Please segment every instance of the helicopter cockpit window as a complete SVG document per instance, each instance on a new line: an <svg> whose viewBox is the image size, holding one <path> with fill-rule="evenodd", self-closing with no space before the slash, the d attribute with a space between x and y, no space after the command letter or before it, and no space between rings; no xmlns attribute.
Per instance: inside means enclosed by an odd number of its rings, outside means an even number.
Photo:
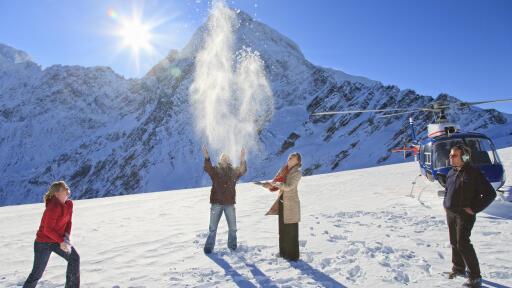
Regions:
<svg viewBox="0 0 512 288"><path fill-rule="evenodd" d="M473 164L484 165L497 164L497 159L496 159L494 150L490 141L486 139L467 139L467 144L471 151L471 160Z"/></svg>
<svg viewBox="0 0 512 288"><path fill-rule="evenodd" d="M455 146L461 144L466 145L471 151L471 163L475 165L487 165L496 164L500 161L495 157L495 151L490 141L487 139L469 138L471 139L465 139L465 143L461 140L452 140L440 142L436 143L434 147L435 159L434 167L437 168L449 167L449 157L450 149Z"/></svg>
<svg viewBox="0 0 512 288"><path fill-rule="evenodd" d="M456 145L462 144L464 143L460 140L451 140L449 141L445 141L436 143L434 147L435 157L435 161L434 166L435 168L439 168L450 167L449 160L449 156L451 148Z"/></svg>

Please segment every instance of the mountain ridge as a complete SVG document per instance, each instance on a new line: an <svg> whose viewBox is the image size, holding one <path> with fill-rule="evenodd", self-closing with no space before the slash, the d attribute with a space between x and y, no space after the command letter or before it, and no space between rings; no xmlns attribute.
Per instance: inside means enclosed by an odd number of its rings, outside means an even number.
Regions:
<svg viewBox="0 0 512 288"><path fill-rule="evenodd" d="M12 63L0 69L0 127L3 132L0 138L0 170L4 177L0 181L0 205L39 202L49 183L59 178L69 182L76 198L89 198L210 185L210 181L202 170L202 155L199 147L205 140L195 132L189 100L189 89L194 76L194 56L200 46L205 29L203 24L182 51L172 50L142 78L126 79L108 67L52 66L42 69L33 62ZM372 113L310 117L311 113L334 110L361 109L381 109L389 107L420 107L440 98L457 103L457 98L443 94L436 97L423 96L410 89L401 90L395 86L315 65L305 59L299 47L286 37L243 12L238 12L240 20L235 32L235 49L246 47L258 51L263 61L266 74L274 95L274 116L259 132L259 149L248 152L249 172L241 181L270 178L285 160L286 154L295 149L303 154L305 174L310 175L401 162L403 156L389 152L408 140L406 115L378 119ZM492 109L488 110L475 108L448 112L449 118L466 128L488 134L501 147L512 145L512 116ZM433 114L423 112L415 115L419 136L425 136L426 125L433 120ZM6 187L17 187L16 192ZM213 156L222 151L212 151Z"/></svg>

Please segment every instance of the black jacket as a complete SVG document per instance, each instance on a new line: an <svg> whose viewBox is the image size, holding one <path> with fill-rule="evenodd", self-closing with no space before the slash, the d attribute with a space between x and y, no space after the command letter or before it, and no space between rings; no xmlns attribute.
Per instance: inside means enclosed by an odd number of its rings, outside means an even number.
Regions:
<svg viewBox="0 0 512 288"><path fill-rule="evenodd" d="M480 212L486 208L496 197L496 193L494 189L487 179L483 174L479 168L469 165L464 165L459 171L454 168L449 172L446 179L445 196L443 204L445 208L453 210L464 208L471 208L476 213Z"/></svg>
<svg viewBox="0 0 512 288"><path fill-rule="evenodd" d="M238 167L233 167L230 165L226 167L213 166L210 159L206 158L204 162L204 169L210 176L212 181L212 185L210 197L210 203L225 205L231 205L236 203L236 189L235 191L236 182L245 174L247 170L245 161L241 161L240 166Z"/></svg>

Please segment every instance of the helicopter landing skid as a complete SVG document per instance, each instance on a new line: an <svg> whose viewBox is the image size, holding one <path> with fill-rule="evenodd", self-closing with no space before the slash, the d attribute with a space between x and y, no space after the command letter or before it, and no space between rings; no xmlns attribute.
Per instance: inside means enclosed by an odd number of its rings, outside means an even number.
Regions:
<svg viewBox="0 0 512 288"><path fill-rule="evenodd" d="M413 195L414 189L414 187L416 183L418 178L422 176L422 174L420 174L416 176L414 180L411 184L412 184L411 190L409 195L405 195L408 197L415 198L414 193Z"/></svg>

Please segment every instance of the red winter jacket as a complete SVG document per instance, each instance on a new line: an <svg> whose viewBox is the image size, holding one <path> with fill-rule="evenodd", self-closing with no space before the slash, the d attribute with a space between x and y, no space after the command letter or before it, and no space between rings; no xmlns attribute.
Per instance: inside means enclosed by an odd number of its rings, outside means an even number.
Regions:
<svg viewBox="0 0 512 288"><path fill-rule="evenodd" d="M73 202L69 199L63 204L57 199L55 197L46 202L46 208L41 219L41 223L36 235L36 242L45 242L60 243L64 242L65 233L70 234L72 223Z"/></svg>

